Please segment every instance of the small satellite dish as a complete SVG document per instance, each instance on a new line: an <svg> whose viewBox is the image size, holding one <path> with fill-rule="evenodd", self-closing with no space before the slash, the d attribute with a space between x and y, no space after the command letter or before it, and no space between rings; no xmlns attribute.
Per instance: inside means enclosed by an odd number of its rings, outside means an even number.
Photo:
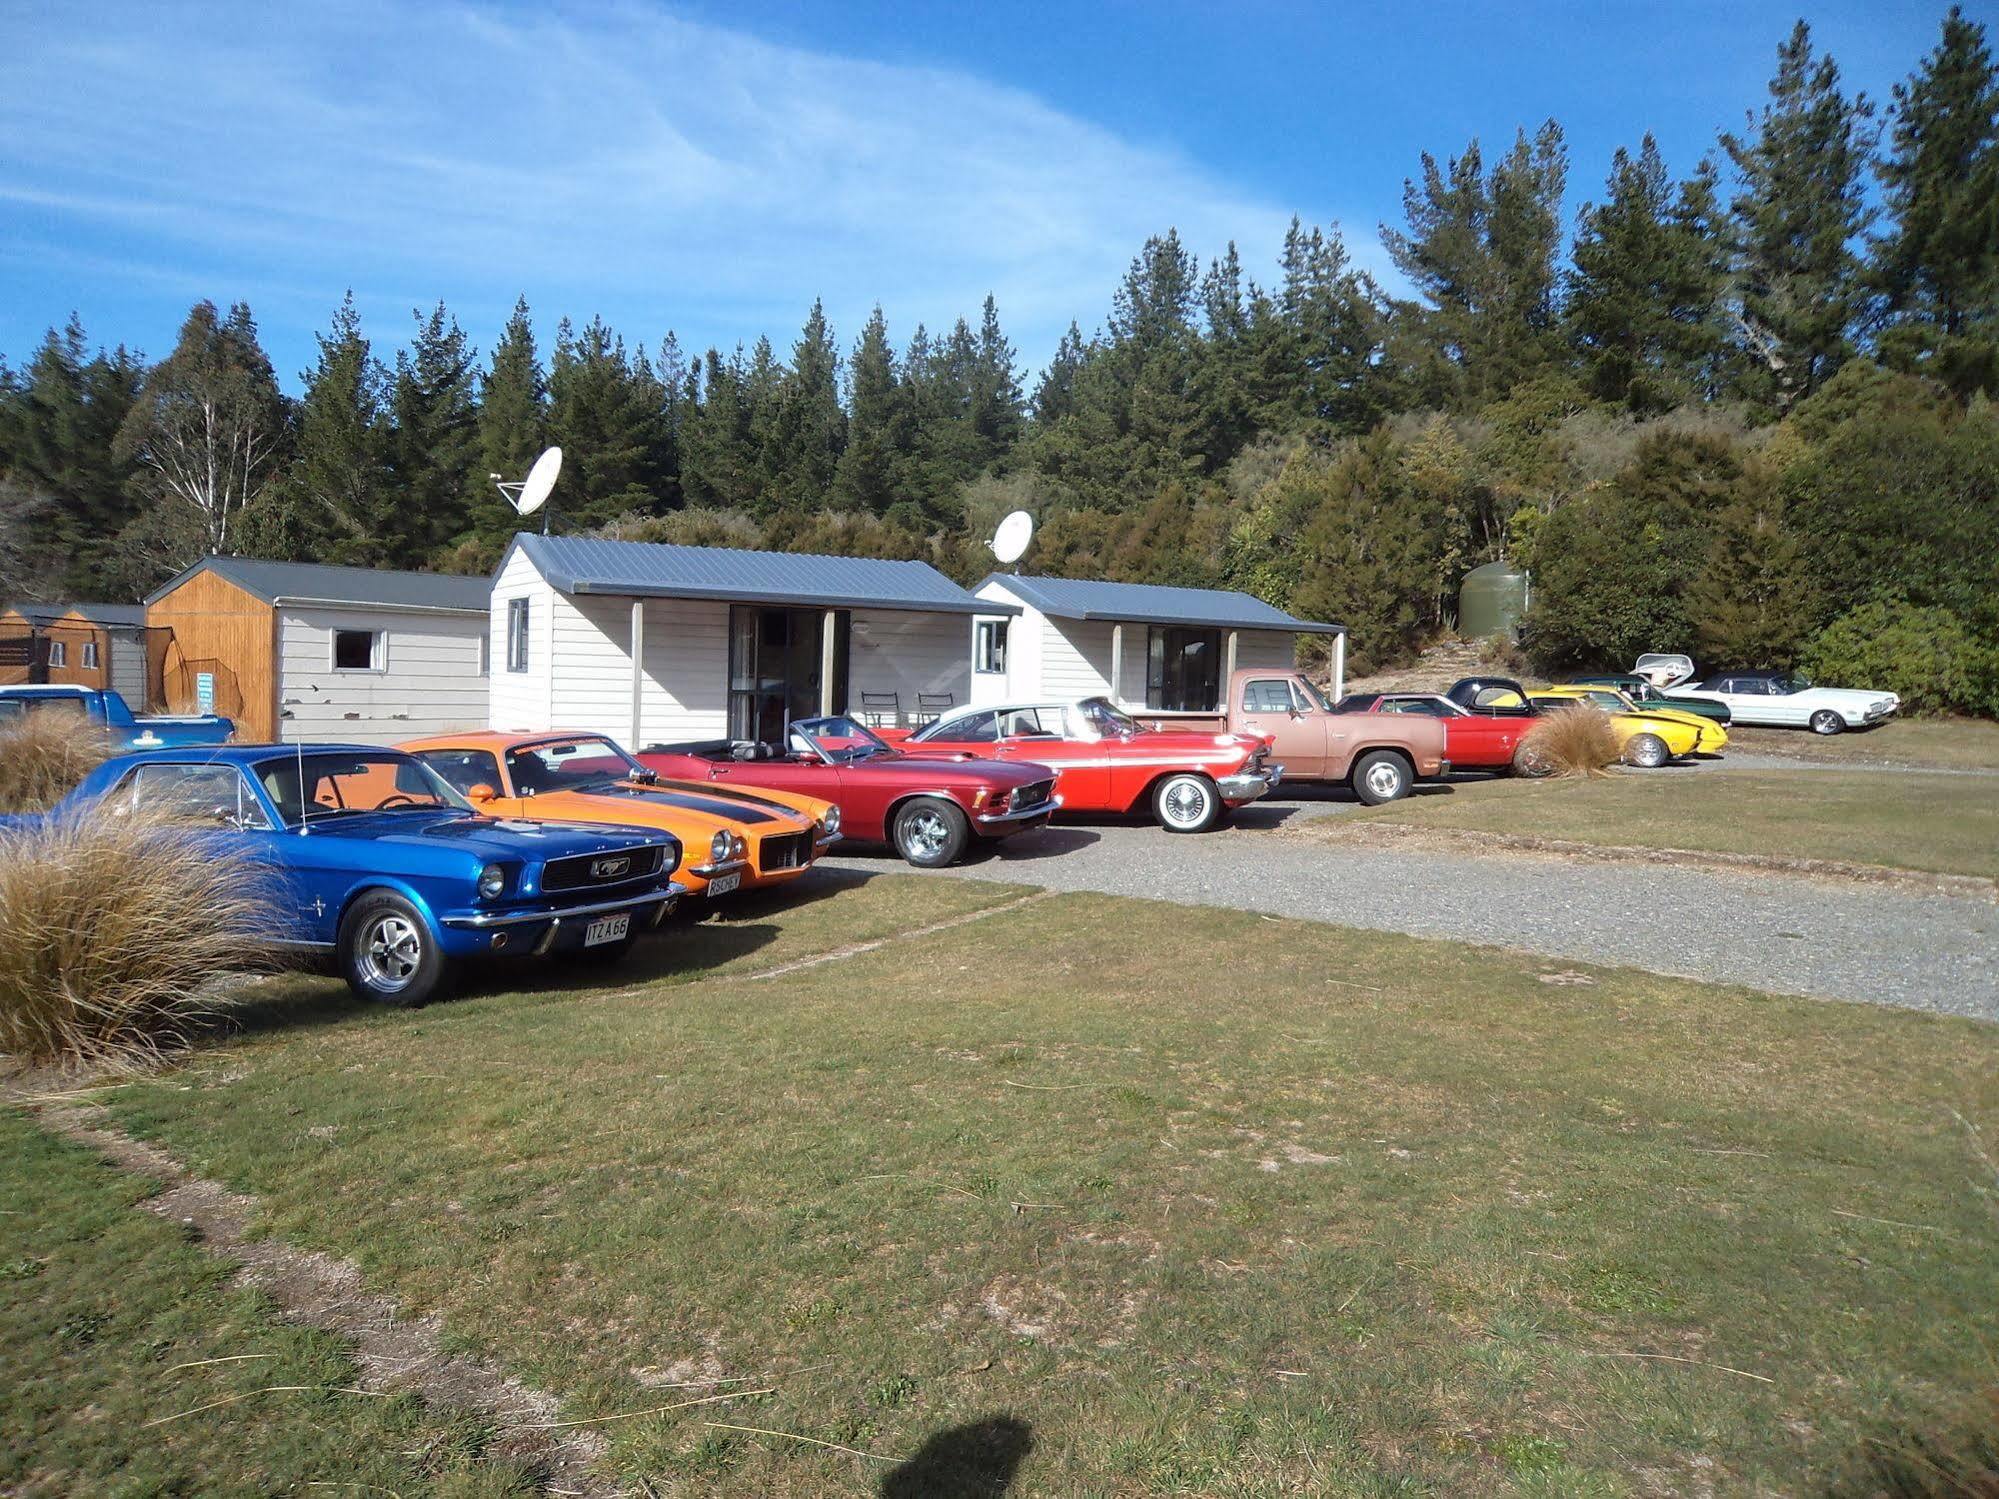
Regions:
<svg viewBox="0 0 1999 1499"><path fill-rule="evenodd" d="M1031 515L1024 511L1016 510L1007 515L999 525L988 545L997 560L1003 564L1010 564L1018 560L1025 552L1032 537L1034 525Z"/></svg>

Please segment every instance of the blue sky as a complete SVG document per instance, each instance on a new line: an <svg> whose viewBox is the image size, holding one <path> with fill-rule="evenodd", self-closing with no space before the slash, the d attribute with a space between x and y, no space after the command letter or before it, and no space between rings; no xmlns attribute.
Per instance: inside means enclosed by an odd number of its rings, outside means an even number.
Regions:
<svg viewBox="0 0 1999 1499"><path fill-rule="evenodd" d="M1027 366L1041 363L1072 316L1091 331L1142 238L1172 225L1204 259L1233 238L1262 278L1289 217L1341 225L1359 262L1385 272L1376 225L1400 220L1400 190L1425 150L1452 155L1474 135L1495 146L1552 114L1569 131L1571 212L1599 189L1613 149L1653 130L1679 173L1756 106L1796 7L1716 0L1667 4L937 4L660 3L463 5L377 0L314 7L0 3L0 354L18 366L49 325L79 311L92 338L163 355L192 300L249 300L287 387L314 358L313 336L349 286L382 353L407 336L411 309L443 299L483 350L524 292L546 346L558 317L601 314L629 338L652 345L671 327L690 348L769 335L784 351L816 294L845 346L878 300L896 338L976 312L989 290ZM1849 83L1880 99L1934 45L1945 5L1843 0L1804 12ZM1966 9L1992 25L1992 0Z"/></svg>

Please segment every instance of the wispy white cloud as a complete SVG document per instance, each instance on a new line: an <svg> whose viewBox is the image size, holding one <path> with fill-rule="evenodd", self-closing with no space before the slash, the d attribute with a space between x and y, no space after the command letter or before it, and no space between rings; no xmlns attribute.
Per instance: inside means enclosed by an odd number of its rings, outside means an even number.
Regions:
<svg viewBox="0 0 1999 1499"><path fill-rule="evenodd" d="M1022 92L956 72L811 53L684 19L656 5L500 10L363 0L337 7L68 7L0 20L0 251L16 263L61 246L208 282L216 299L249 296L268 322L316 324L350 283L377 333L399 338L409 305L443 296L476 332L489 332L521 290L542 315L603 313L627 335L653 341L671 325L699 344L769 331L782 348L814 295L823 295L844 342L878 300L897 334L974 313L989 289L1027 358L1043 359L1069 317L1101 318L1117 278L1146 235L1173 225L1203 255L1236 238L1251 265L1268 266L1288 214L1161 145L1130 142ZM317 306L293 305L302 287L319 287Z"/></svg>

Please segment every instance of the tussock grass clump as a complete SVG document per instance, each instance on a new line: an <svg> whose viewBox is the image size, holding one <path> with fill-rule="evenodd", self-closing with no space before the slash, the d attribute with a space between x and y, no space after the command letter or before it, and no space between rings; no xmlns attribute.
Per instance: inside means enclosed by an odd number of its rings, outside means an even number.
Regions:
<svg viewBox="0 0 1999 1499"><path fill-rule="evenodd" d="M149 815L94 812L0 831L0 1052L26 1063L77 1063L134 1069L187 1044L198 1025L227 1007L222 976L266 966L268 945L258 939L275 932L275 916L248 861L215 846L194 829Z"/></svg>
<svg viewBox="0 0 1999 1499"><path fill-rule="evenodd" d="M1522 742L1519 761L1524 774L1573 778L1601 777L1621 757L1621 741L1609 716L1595 706L1580 704L1544 713Z"/></svg>
<svg viewBox="0 0 1999 1499"><path fill-rule="evenodd" d="M45 711L29 714L0 728L0 812L36 812L52 807L92 769L110 755L102 733L84 718Z"/></svg>

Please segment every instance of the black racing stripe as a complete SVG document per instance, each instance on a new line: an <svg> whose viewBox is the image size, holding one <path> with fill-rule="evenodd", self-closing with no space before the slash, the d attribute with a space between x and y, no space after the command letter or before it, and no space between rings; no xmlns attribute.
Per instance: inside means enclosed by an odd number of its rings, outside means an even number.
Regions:
<svg viewBox="0 0 1999 1499"><path fill-rule="evenodd" d="M620 789L616 794L658 802L684 810L694 811L748 824L771 822L779 820L776 816L747 807L739 802L708 794L691 795L650 786Z"/></svg>
<svg viewBox="0 0 1999 1499"><path fill-rule="evenodd" d="M689 792L741 802L771 809L779 814L811 820L804 810L750 791L733 787L718 788L702 783L662 779L655 784L661 788Z"/></svg>

